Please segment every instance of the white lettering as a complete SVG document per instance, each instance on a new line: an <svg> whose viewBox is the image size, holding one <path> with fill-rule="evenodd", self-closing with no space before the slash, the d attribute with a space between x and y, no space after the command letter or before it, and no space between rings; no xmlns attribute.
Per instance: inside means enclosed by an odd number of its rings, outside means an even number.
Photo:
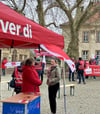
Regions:
<svg viewBox="0 0 100 114"><path fill-rule="evenodd" d="M1 24L1 25L3 32L7 33L8 26L9 22L7 21L5 25L5 26L4 28L4 24L3 20L0 20Z"/></svg>
<svg viewBox="0 0 100 114"><path fill-rule="evenodd" d="M20 33L21 31L20 32L21 27L22 26L17 24L11 23L8 21L3 21L1 18L0 20L0 26L3 32L5 33L9 32L14 35L20 35ZM32 34L31 25L29 25L27 24L26 26L22 28L24 37L32 38Z"/></svg>
<svg viewBox="0 0 100 114"><path fill-rule="evenodd" d="M9 25L9 29L11 34L15 35L16 28L14 23L10 23Z"/></svg>
<svg viewBox="0 0 100 114"><path fill-rule="evenodd" d="M31 25L30 26L30 38L32 38L32 34Z"/></svg>
<svg viewBox="0 0 100 114"><path fill-rule="evenodd" d="M22 27L19 25L17 25L17 35L19 35L19 29Z"/></svg>
<svg viewBox="0 0 100 114"><path fill-rule="evenodd" d="M26 25L28 26L23 28L23 32L25 37L29 37L29 28L28 24Z"/></svg>

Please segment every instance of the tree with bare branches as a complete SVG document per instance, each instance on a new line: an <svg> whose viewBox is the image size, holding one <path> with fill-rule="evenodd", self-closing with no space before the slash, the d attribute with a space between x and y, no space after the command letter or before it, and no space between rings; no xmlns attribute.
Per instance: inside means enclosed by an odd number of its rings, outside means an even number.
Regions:
<svg viewBox="0 0 100 114"><path fill-rule="evenodd" d="M84 23L94 15L100 10L100 3L98 4L94 3L93 0L90 0L87 6L85 7L86 4L84 4L84 0L76 0L73 6L70 5L70 0L56 0L57 4L57 6L54 7L58 7L58 5L59 3L59 6L65 13L68 18L68 23L70 31L71 36L70 38L70 42L68 47L67 54L71 57L75 57L75 58L79 56L78 45L79 47L78 40L78 36L80 28ZM74 16L73 17L72 13L75 9L76 11L76 12Z"/></svg>
<svg viewBox="0 0 100 114"><path fill-rule="evenodd" d="M25 12L25 9L26 7L30 10L26 11L25 16L26 16L30 13L31 16L33 21L35 21L35 17L37 17L37 22L41 25L45 27L47 27L53 25L56 27L60 26L59 25L58 22L59 24L60 19L62 19L60 23L60 24L66 22L67 22L70 30L70 42L68 48L68 50L65 50L70 57L75 57L75 58L79 56L79 51L78 51L79 46L78 42L79 42L78 36L80 28L83 24L100 10L100 2L99 4L93 3L96 1L94 0L60 0L26 0L28 1L24 0L7 0L12 8L21 13ZM18 3L21 4L21 7L19 7ZM49 19L52 18L51 20Z"/></svg>

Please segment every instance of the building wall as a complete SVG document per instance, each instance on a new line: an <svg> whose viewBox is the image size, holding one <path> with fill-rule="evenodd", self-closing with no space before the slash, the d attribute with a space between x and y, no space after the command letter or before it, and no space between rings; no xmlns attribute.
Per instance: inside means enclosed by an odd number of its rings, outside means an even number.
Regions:
<svg viewBox="0 0 100 114"><path fill-rule="evenodd" d="M88 54L88 60L94 55L95 56L96 55L96 51L99 50L100 50L100 43L97 43L96 41L97 33L96 35L97 31L100 31L100 23L98 22L96 23L91 24L93 25L86 25L82 27L81 28L79 32L79 56L82 57L82 51L84 50L88 50L89 54L88 52L89 56ZM65 41L64 39L65 43L65 50L67 50L69 42L70 42L70 32L68 28L69 27L64 25L60 27L63 29L62 35L63 34ZM88 31L89 33L89 42L88 43L84 43L83 40L83 33L84 31Z"/></svg>
<svg viewBox="0 0 100 114"><path fill-rule="evenodd" d="M2 57L1 55L1 61L5 56L9 62L12 61L17 62L15 61L20 61L25 60L25 59L30 57L30 53L29 49L12 49L2 48L4 49L0 49L2 50L2 55L1 53Z"/></svg>

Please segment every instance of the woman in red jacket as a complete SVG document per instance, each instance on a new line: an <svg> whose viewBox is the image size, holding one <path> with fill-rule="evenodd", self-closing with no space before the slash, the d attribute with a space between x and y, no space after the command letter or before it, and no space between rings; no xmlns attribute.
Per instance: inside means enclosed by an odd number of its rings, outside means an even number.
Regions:
<svg viewBox="0 0 100 114"><path fill-rule="evenodd" d="M27 93L33 93L40 92L39 87L39 85L43 84L42 83L40 79L39 78L38 74L35 69L34 67L35 61L33 58L30 58L26 60L25 65L24 67L23 65L23 72L22 76L23 80L22 87L22 92Z"/></svg>

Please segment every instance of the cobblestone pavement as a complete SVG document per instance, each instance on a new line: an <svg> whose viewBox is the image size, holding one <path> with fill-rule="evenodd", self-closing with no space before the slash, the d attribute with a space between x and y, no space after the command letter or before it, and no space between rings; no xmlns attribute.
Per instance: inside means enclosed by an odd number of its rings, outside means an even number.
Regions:
<svg viewBox="0 0 100 114"><path fill-rule="evenodd" d="M95 80L91 78L90 77L87 81L86 79L86 84L77 84L77 81L73 82L68 82L68 79L66 79L66 84L73 83L75 83L76 84L75 89L75 94L74 96L70 96L70 91L69 87L66 88L67 92L67 97L65 98L67 98L66 102L67 104L66 109L67 107L67 114L100 114L100 77L96 77L98 78ZM50 111L48 99L48 89L46 83L46 77L45 75L43 83L40 87L40 90L42 94L41 97L41 114L50 114ZM11 96L12 96L13 89L12 91L11 87L9 91L8 88L8 86L6 81L9 81L11 79L10 75L8 75L4 77L2 75L1 80L2 78L1 87L1 100L2 100ZM64 114L64 103L63 88L61 88L61 93L60 98L57 98L57 114ZM1 114L2 107L1 102L0 107L0 114ZM63 84L63 80L61 78L61 83L59 84Z"/></svg>

